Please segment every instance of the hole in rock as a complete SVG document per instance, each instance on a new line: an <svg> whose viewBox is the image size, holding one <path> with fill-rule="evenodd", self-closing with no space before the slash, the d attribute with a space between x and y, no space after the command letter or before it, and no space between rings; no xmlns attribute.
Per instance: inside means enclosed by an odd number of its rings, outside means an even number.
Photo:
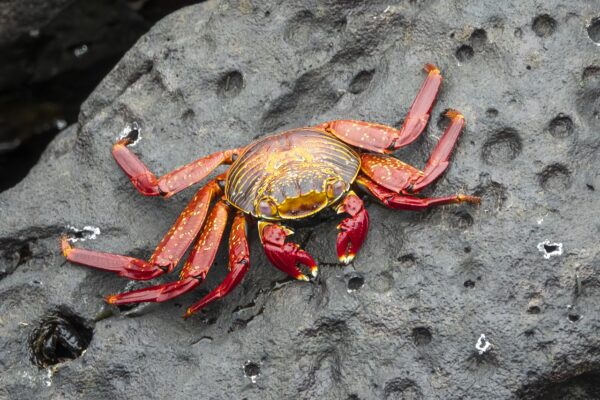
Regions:
<svg viewBox="0 0 600 400"><path fill-rule="evenodd" d="M29 343L31 351L31 361L36 365L43 368L79 357L89 345L92 339L93 333L93 327L87 323L84 319L66 310L58 310L50 313L41 319L39 325L33 332L30 338Z"/></svg>
<svg viewBox="0 0 600 400"><path fill-rule="evenodd" d="M590 24L587 28L588 35L591 40L595 43L600 45L600 17L593 18Z"/></svg>
<svg viewBox="0 0 600 400"><path fill-rule="evenodd" d="M557 193L562 192L571 186L571 172L566 166L558 163L547 166L539 175L539 181L540 185L544 190Z"/></svg>
<svg viewBox="0 0 600 400"><path fill-rule="evenodd" d="M535 17L532 24L532 28L536 35L540 37L547 37L553 34L557 27L557 21L548 14L542 14Z"/></svg>
<svg viewBox="0 0 600 400"><path fill-rule="evenodd" d="M539 314L541 311L540 307L533 305L535 306L530 306L527 310L528 313L531 314Z"/></svg>
<svg viewBox="0 0 600 400"><path fill-rule="evenodd" d="M222 77L219 83L218 88L218 93L221 97L228 98L232 98L236 96L240 93L244 86L244 82L242 74L238 71L231 71Z"/></svg>
<svg viewBox="0 0 600 400"><path fill-rule="evenodd" d="M572 119L568 116L561 113L552 120L549 125L549 132L553 137L562 138L570 136L572 133L574 128Z"/></svg>
<svg viewBox="0 0 600 400"><path fill-rule="evenodd" d="M538 250L543 253L544 258L548 259L554 256L560 256L563 252L563 243L552 243L551 244L549 240L545 240L537 245Z"/></svg>
<svg viewBox="0 0 600 400"><path fill-rule="evenodd" d="M384 388L384 395L386 400L398 399L404 399L419 400L423 398L422 392L419 386L414 381L405 378L399 377L387 382Z"/></svg>
<svg viewBox="0 0 600 400"><path fill-rule="evenodd" d="M512 128L505 128L494 133L487 139L482 148L482 157L484 162L490 165L507 163L515 159L522 152L522 143L518 132Z"/></svg>
<svg viewBox="0 0 600 400"><path fill-rule="evenodd" d="M256 382L256 378L257 378L260 372L260 367L257 363L249 361L247 361L244 365L243 370L244 368L244 373L247 377L251 379L253 383Z"/></svg>
<svg viewBox="0 0 600 400"><path fill-rule="evenodd" d="M357 74L353 79L349 87L349 91L354 94L358 94L362 92L367 89L372 79L374 74L374 70L365 70L367 71L362 71Z"/></svg>
<svg viewBox="0 0 600 400"><path fill-rule="evenodd" d="M468 45L462 45L456 50L455 55L457 59L461 62L465 62L471 59L474 55L474 51L472 47Z"/></svg>
<svg viewBox="0 0 600 400"><path fill-rule="evenodd" d="M600 66L592 65L590 65L583 70L582 75L582 80L583 80L585 84L596 83L600 82Z"/></svg>
<svg viewBox="0 0 600 400"><path fill-rule="evenodd" d="M569 321L574 322L576 322L580 320L581 319L581 315L574 313L569 313L568 316Z"/></svg>
<svg viewBox="0 0 600 400"><path fill-rule="evenodd" d="M347 285L348 291L348 292L352 292L360 289L364 284L364 277L358 275L350 278Z"/></svg>
<svg viewBox="0 0 600 400"><path fill-rule="evenodd" d="M482 48L485 44L487 41L487 33L484 29L478 28L480 29L475 29L472 33L470 37L470 42L473 48L478 50Z"/></svg>
<svg viewBox="0 0 600 400"><path fill-rule="evenodd" d="M486 116L489 118L493 118L497 117L499 113L497 109L493 108L488 108L486 111Z"/></svg>
<svg viewBox="0 0 600 400"><path fill-rule="evenodd" d="M414 343L418 346L423 346L429 344L432 340L432 335L430 330L426 327L417 327L412 329L412 338Z"/></svg>

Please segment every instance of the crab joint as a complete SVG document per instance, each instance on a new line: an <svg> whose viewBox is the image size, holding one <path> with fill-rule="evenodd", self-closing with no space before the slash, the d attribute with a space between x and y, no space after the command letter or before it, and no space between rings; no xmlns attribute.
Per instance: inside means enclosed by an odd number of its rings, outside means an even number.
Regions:
<svg viewBox="0 0 600 400"><path fill-rule="evenodd" d="M69 254L73 249L69 242L67 237L66 236L62 236L61 239L61 247L63 254L65 258L68 258Z"/></svg>

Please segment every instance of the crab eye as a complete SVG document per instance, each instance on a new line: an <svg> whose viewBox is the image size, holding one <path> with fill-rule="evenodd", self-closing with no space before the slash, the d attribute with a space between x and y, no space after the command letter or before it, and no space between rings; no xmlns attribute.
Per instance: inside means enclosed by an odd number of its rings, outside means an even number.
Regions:
<svg viewBox="0 0 600 400"><path fill-rule="evenodd" d="M258 214L265 217L271 217L276 215L277 213L277 209L276 205L272 199L267 197L262 199L261 199L258 204Z"/></svg>
<svg viewBox="0 0 600 400"><path fill-rule="evenodd" d="M345 185L343 181L341 180L335 180L337 181L330 182L327 184L326 189L328 198L333 199L334 199L340 196L345 190Z"/></svg>

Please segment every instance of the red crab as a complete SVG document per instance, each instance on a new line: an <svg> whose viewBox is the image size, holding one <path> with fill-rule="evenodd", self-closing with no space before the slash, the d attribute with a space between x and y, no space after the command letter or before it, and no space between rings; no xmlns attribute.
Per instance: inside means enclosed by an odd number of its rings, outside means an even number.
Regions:
<svg viewBox="0 0 600 400"><path fill-rule="evenodd" d="M297 279L309 279L297 266L304 265L316 277L317 266L313 258L295 243L286 241L286 237L294 233L281 222L312 216L327 207L348 215L338 227L337 251L340 261L346 264L350 262L363 244L370 220L361 200L352 189L356 186L391 209L423 210L433 206L461 202L479 203L478 197L461 194L434 198L415 197L417 193L440 177L449 165L449 159L465 122L463 115L454 110L446 112L450 122L422 172L388 154L415 141L424 129L442 80L439 69L429 63L425 68L428 74L400 129L361 121L337 120L266 136L242 148L220 151L186 165L158 178L126 147L131 141L126 138L118 141L111 150L116 161L142 195L169 197L202 180L221 164L231 165L228 170L203 186L195 195L148 260L72 247L66 238L62 238L62 250L67 260L86 266L116 273L121 276L137 280L149 280L172 271L195 239L200 234L177 281L148 287L107 297L106 301L111 304L166 301L190 291L203 281L213 262L230 214L235 214L229 240L229 272L224 281L197 303L187 309L186 318L213 301L226 295L240 282L250 266L247 226L250 220L258 220L259 235L268 259L276 267ZM210 205L215 200L215 204L209 214Z"/></svg>

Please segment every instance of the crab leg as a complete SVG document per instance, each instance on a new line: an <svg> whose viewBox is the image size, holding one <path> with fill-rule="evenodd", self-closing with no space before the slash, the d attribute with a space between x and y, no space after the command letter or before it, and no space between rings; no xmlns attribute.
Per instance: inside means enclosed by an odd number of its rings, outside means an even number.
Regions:
<svg viewBox="0 0 600 400"><path fill-rule="evenodd" d="M185 165L159 178L156 177L148 168L127 146L131 141L127 137L118 141L113 147L112 153L117 163L128 177L139 192L144 195L149 196L163 196L168 198L180 191L202 180L221 164L231 164L235 156L239 154L240 149L220 151Z"/></svg>
<svg viewBox="0 0 600 400"><path fill-rule="evenodd" d="M246 218L243 213L239 212L233 220L229 241L229 273L221 283L207 295L198 302L188 308L184 317L187 318L210 303L225 296L233 290L241 281L250 267L249 248L247 238L247 223Z"/></svg>
<svg viewBox="0 0 600 400"><path fill-rule="evenodd" d="M346 218L337 227L339 231L337 239L337 250L338 258L342 263L347 264L351 262L361 247L366 237L368 231L369 221L368 214L361 199L351 190L336 209L338 213L345 212L351 216Z"/></svg>
<svg viewBox="0 0 600 400"><path fill-rule="evenodd" d="M203 229L199 239L193 248L187 261L181 273L178 281L161 284L123 293L107 296L106 301L110 304L120 305L125 304L143 302L162 302L171 299L189 291L200 284L204 279L215 258L222 235L227 223L229 208L224 202L218 202L212 210Z"/></svg>
<svg viewBox="0 0 600 400"><path fill-rule="evenodd" d="M434 206L457 203L466 202L476 204L480 204L480 198L475 196L460 194L449 196L434 198L421 198L403 194L396 193L372 181L368 178L364 176L359 176L356 181L360 187L372 195L384 204L390 208L397 209L418 211L422 211Z"/></svg>
<svg viewBox="0 0 600 400"><path fill-rule="evenodd" d="M316 277L318 270L315 260L297 244L292 242L285 242L287 236L293 234L292 230L288 228L274 223L259 221L258 226L262 244L268 259L274 266L296 279L308 281L310 279L297 268L297 263L302 264L308 267L313 277Z"/></svg>
<svg viewBox="0 0 600 400"><path fill-rule="evenodd" d="M215 181L211 181L200 190L195 195L169 231L160 242L149 261L142 260L126 256L72 247L67 238L63 237L61 243L64 256L71 262L106 271L114 272L121 276L136 280L149 280L168 272L172 271L197 235L203 224L210 204L213 199L221 190L219 186Z"/></svg>
<svg viewBox="0 0 600 400"><path fill-rule="evenodd" d="M317 126L333 134L346 143L364 149L382 153L388 153L413 142L423 131L429 119L430 113L442 81L442 77L438 68L430 63L424 66L428 74L413 103L400 130L384 125L352 120L338 120L325 123Z"/></svg>
<svg viewBox="0 0 600 400"><path fill-rule="evenodd" d="M464 116L455 110L449 110L447 114L451 121L438 142L427 163L423 172L389 155L366 153L361 154L361 169L367 176L378 184L396 193L417 193L440 177L449 165L449 159L464 125Z"/></svg>
<svg viewBox="0 0 600 400"><path fill-rule="evenodd" d="M452 120L444 132L433 151L423 171L423 176L420 177L412 187L412 192L416 193L429 185L441 176L448 166L450 157L465 124L464 116L459 112L455 110L450 110L445 114Z"/></svg>

